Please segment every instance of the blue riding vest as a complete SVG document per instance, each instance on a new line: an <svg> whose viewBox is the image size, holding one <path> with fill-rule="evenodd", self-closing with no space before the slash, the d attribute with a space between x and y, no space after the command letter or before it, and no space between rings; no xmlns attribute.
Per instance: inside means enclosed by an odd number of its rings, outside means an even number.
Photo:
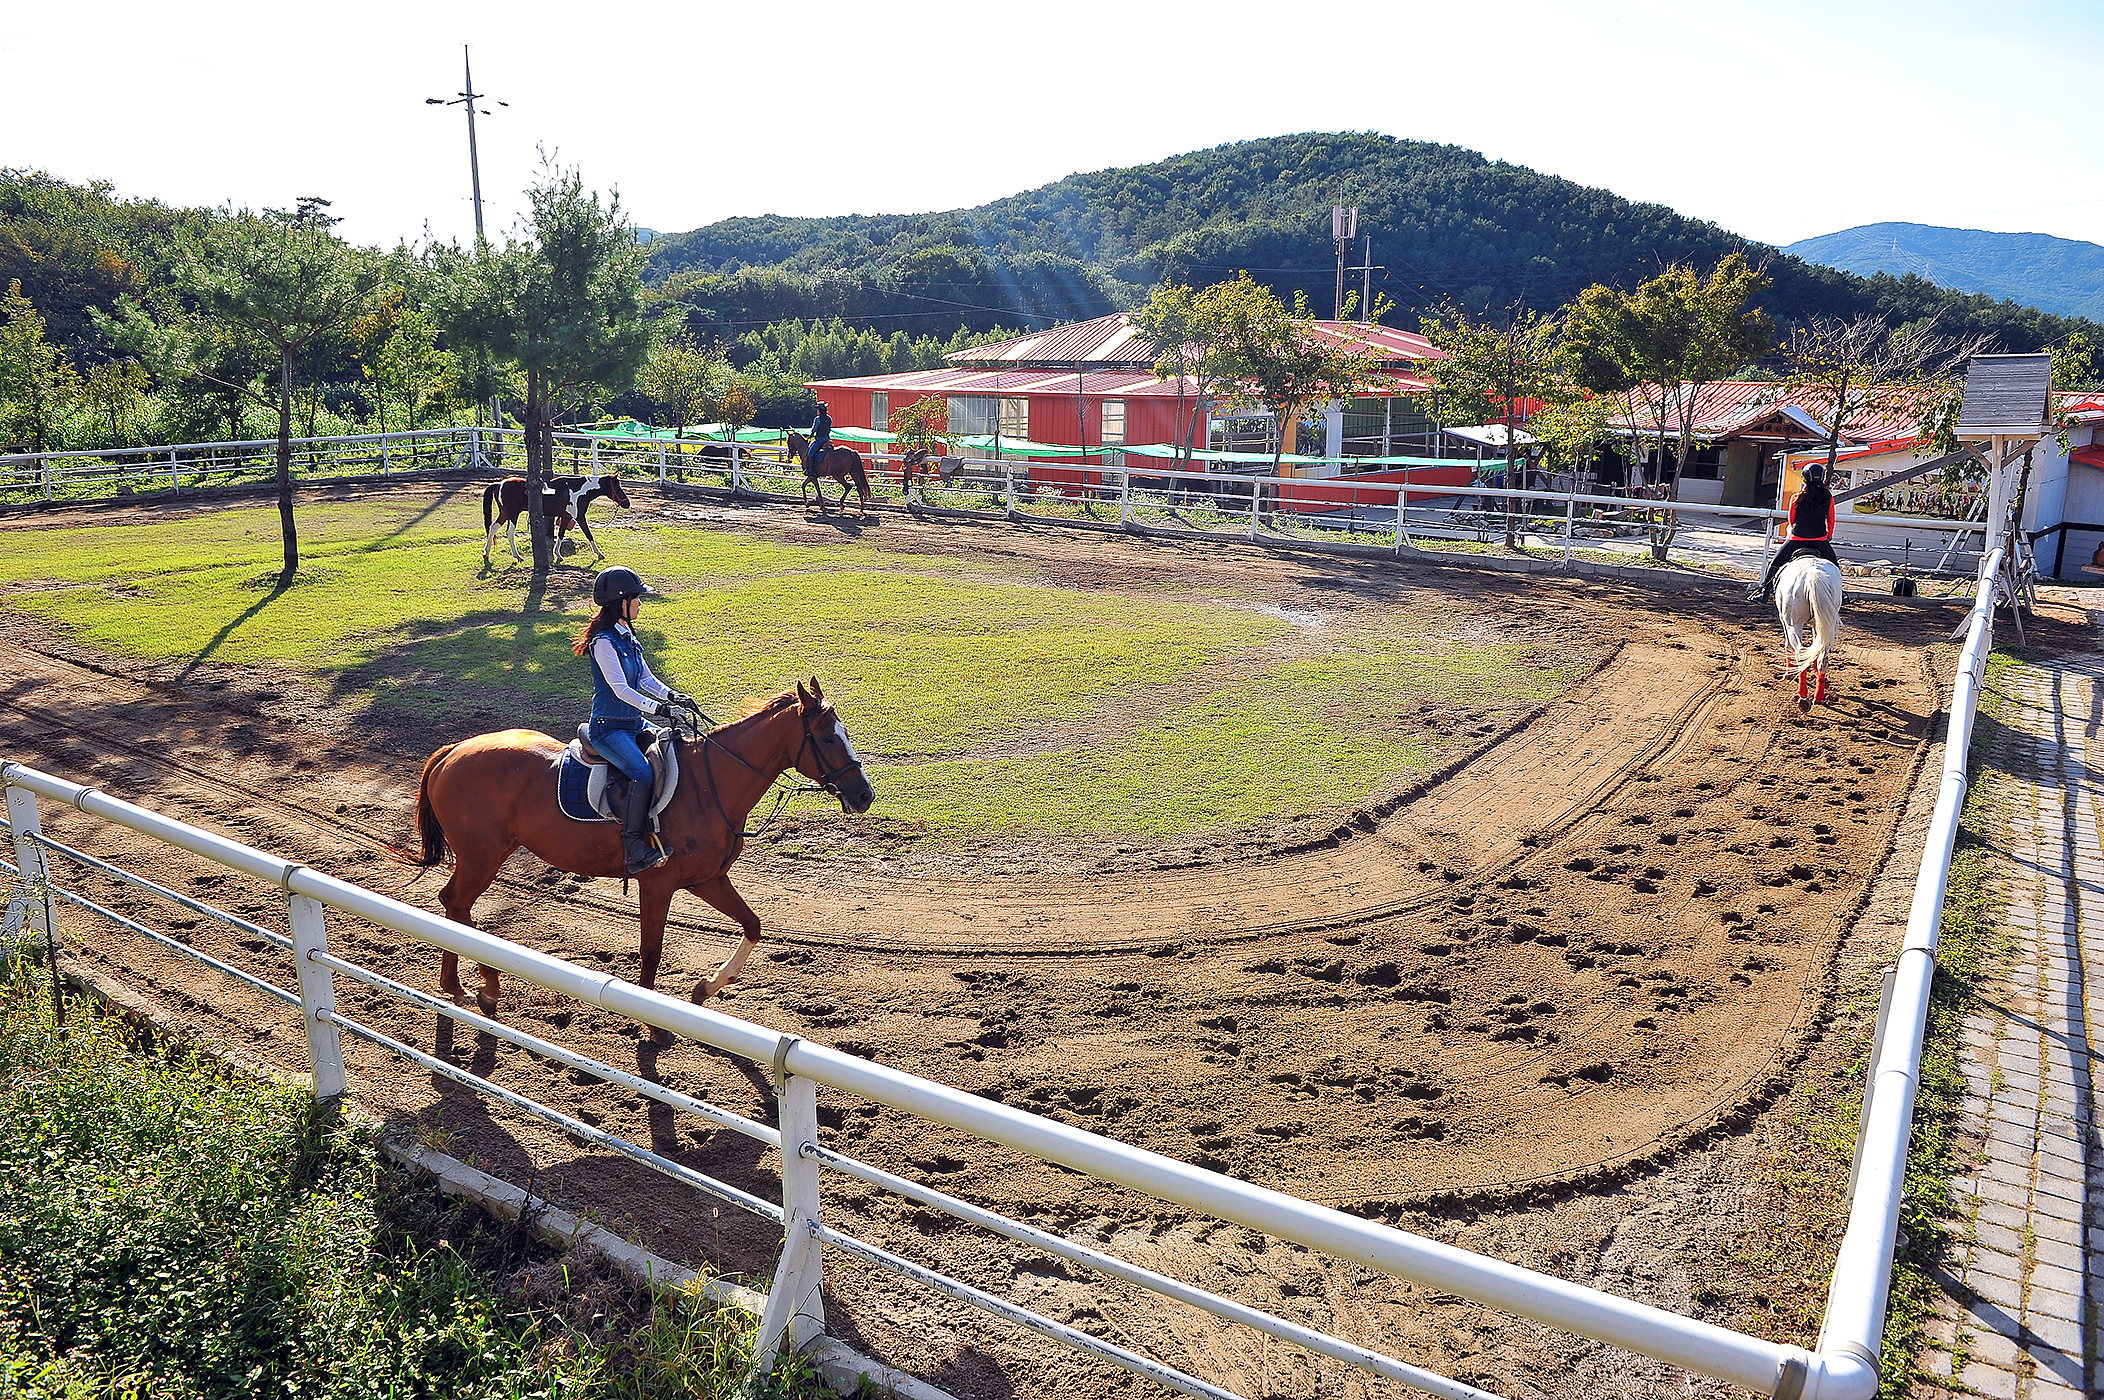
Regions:
<svg viewBox="0 0 2104 1400"><path fill-rule="evenodd" d="M641 711L615 694L592 655L600 636L610 640L620 660L624 678L631 689L637 689L643 665L643 656L640 643L631 632L617 626L597 634L587 652L594 689L594 697L591 715L592 732L595 736L607 730L638 730L643 727Z"/></svg>

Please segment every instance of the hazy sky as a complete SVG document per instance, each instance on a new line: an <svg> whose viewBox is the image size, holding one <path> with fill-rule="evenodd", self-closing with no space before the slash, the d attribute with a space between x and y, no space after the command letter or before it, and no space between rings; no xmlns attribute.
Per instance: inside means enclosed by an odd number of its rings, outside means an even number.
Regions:
<svg viewBox="0 0 2104 1400"><path fill-rule="evenodd" d="M2092 3L1857 4L1844 0L1616 0L1602 3L1126 4L1007 5L990 3L582 5L190 3L109 1L85 10L18 0L0 9L0 161L181 203L289 206L299 195L326 195L359 242L472 232L463 115L423 102L459 90L464 41L493 115L478 119L484 195L492 233L512 225L543 145L622 197L638 223L669 232L744 213L908 212L973 205L1071 174L1289 131L1355 129L1447 142L1678 210L1776 244L1863 223L1900 220L2104 240L2104 146L2092 139L2104 6Z"/></svg>

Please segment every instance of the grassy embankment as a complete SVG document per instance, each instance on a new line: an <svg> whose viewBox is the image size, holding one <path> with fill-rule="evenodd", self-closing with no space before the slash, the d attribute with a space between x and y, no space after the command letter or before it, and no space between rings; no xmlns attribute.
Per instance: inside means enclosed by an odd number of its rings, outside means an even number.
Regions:
<svg viewBox="0 0 2104 1400"><path fill-rule="evenodd" d="M1008 558L904 553L866 544L784 545L730 533L656 525L602 529L612 556L637 568L667 595L648 604L641 625L656 669L721 714L811 673L822 677L871 764L884 816L940 835L995 831L1159 836L1245 827L1352 804L1399 784L1434 761L1437 741L1411 722L1421 709L1459 707L1487 720L1547 700L1585 670L1582 662L1456 639L1452 617L1384 610L1303 629L1246 599L1223 602L1177 587L1067 588ZM414 710L441 732L471 731L490 710L554 723L585 706L588 686L567 642L589 614L589 574L565 568L540 599L528 599L525 569L478 572L480 532L450 522L480 517L466 493L433 509L397 502L326 503L302 508L303 570L290 589L275 588L275 511L245 508L155 523L12 531L0 560L0 605L42 616L91 646L158 661L289 666L331 684L347 702Z"/></svg>
<svg viewBox="0 0 2104 1400"><path fill-rule="evenodd" d="M69 1000L61 1027L42 976L10 956L0 968L0 1396L56 1400L253 1396L631 1400L734 1395L751 1356L755 1319L693 1295L655 1302L589 1257L555 1257L379 1159L369 1131L323 1116L299 1090L252 1080L204 1060L146 1051L89 1002ZM827 1395L804 1362L780 1362L759 1392L786 1400Z"/></svg>

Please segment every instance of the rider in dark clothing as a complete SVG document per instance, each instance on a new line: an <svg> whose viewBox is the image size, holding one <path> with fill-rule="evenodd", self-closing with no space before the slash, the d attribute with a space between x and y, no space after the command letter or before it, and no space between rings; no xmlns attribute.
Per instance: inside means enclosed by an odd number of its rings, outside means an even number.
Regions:
<svg viewBox="0 0 2104 1400"><path fill-rule="evenodd" d="M816 467L823 461L831 447L830 439L833 423L826 407L822 401L813 420L811 434L812 439L809 451L809 465Z"/></svg>
<svg viewBox="0 0 2104 1400"><path fill-rule="evenodd" d="M1825 480L1824 469L1811 465L1804 470L1802 489L1789 501L1789 535L1771 563L1756 594L1763 600L1772 598L1774 580L1783 565L1793 558L1810 554L1840 565L1831 543L1836 521L1836 502Z"/></svg>
<svg viewBox="0 0 2104 1400"><path fill-rule="evenodd" d="M643 722L645 715L669 719L675 706L692 707L694 701L655 678L643 656L641 644L629 626L637 615L642 597L652 592L633 571L621 566L601 571L594 580L594 600L600 609L573 644L573 651L591 661L594 696L589 734L592 747L630 779L623 814L623 851L625 871L633 876L663 863L668 856L650 837L649 812L654 794L654 774L643 750L664 731Z"/></svg>

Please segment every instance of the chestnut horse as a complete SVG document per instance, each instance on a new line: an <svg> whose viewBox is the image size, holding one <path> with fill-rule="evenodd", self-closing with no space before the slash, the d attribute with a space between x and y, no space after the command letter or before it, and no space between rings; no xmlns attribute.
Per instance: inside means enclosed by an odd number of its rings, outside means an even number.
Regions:
<svg viewBox="0 0 2104 1400"><path fill-rule="evenodd" d="M779 776L792 768L840 800L844 812L866 812L875 796L845 728L814 677L810 684L749 706L747 715L691 740L677 738L680 778L673 798L660 817L659 838L671 859L638 876L642 987L654 987L672 896L684 888L739 924L743 939L731 956L691 994L698 1005L737 977L760 937L760 920L726 877L743 847L746 818ZM456 864L439 897L448 918L473 928L472 905L494 881L508 855L523 846L551 866L585 877L620 878L624 871L619 823L571 821L557 808L557 773L565 745L537 731L514 729L482 735L439 749L425 763L416 805L421 849L413 863L426 868L439 864L450 848ZM500 989L498 971L484 966L476 1000L485 1014L496 1014ZM442 954L440 988L454 998L462 995L456 953Z"/></svg>
<svg viewBox="0 0 2104 1400"><path fill-rule="evenodd" d="M800 489L803 493L816 492L822 512L826 507L822 480L836 480L842 487L839 503L844 507L851 487L859 492L859 505L866 513L872 502L868 480L860 454L844 446L832 446L821 461L815 464L810 461L810 441L799 433L791 429L787 434L787 450L802 467L805 478Z"/></svg>

